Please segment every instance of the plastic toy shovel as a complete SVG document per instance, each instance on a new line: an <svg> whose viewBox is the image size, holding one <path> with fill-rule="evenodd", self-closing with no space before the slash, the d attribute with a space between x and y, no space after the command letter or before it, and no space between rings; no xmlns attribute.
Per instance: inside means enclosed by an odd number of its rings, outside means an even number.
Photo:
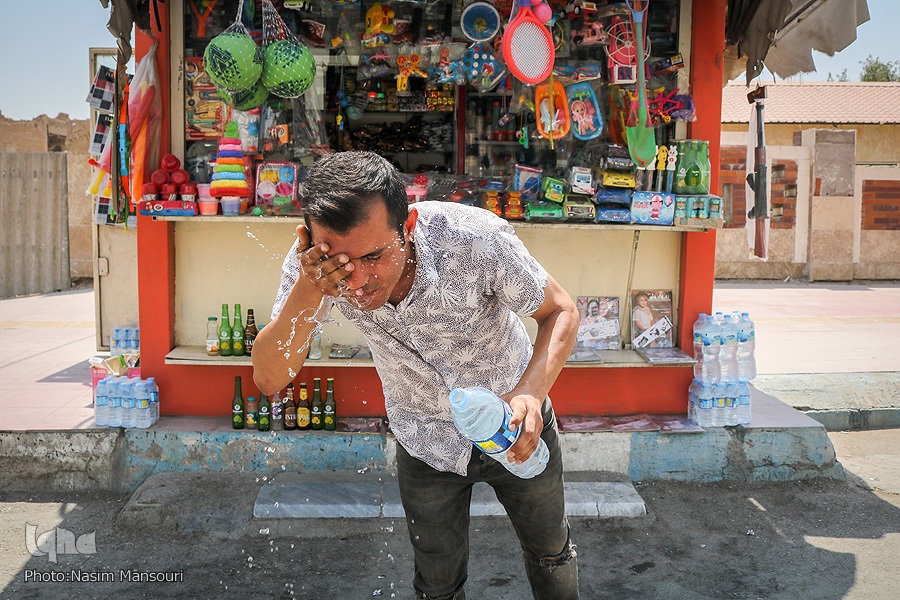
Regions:
<svg viewBox="0 0 900 600"><path fill-rule="evenodd" d="M634 26L634 34L636 42L637 78L637 92L638 98L636 108L633 101L626 125L626 136L629 152L633 161L642 168L647 166L655 159L656 147L655 132L649 120L647 108L644 54L644 43L643 22L647 9L648 1L628 0L627 4L632 14Z"/></svg>

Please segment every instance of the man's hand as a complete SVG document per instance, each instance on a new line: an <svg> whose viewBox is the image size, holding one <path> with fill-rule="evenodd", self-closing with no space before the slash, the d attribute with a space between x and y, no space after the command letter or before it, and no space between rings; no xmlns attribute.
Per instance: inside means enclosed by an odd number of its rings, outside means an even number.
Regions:
<svg viewBox="0 0 900 600"><path fill-rule="evenodd" d="M510 422L510 430L514 431L523 427L516 442L509 450L507 455L512 462L521 463L528 459L538 446L543 427L541 408L543 401L528 393L519 393L514 391L502 396L510 405L513 412Z"/></svg>
<svg viewBox="0 0 900 600"><path fill-rule="evenodd" d="M304 275L323 295L334 297L352 295L355 290L347 280L354 268L348 256L342 253L335 256L327 255L330 249L328 245L323 243L312 246L310 235L304 224L297 226L298 244L298 262Z"/></svg>

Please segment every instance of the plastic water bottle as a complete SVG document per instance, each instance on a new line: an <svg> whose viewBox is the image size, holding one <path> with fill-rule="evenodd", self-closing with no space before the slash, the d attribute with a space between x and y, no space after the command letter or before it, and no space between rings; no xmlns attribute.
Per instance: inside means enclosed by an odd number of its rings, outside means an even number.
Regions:
<svg viewBox="0 0 900 600"><path fill-rule="evenodd" d="M755 325L747 312L742 312L738 321L738 355L739 377L745 381L749 381L755 378L757 374L755 358Z"/></svg>
<svg viewBox="0 0 900 600"><path fill-rule="evenodd" d="M695 378L699 378L702 377L703 346L702 329L705 324L707 316L705 313L700 313L697 320L693 323L693 339L694 357L697 362L695 364L693 369Z"/></svg>
<svg viewBox="0 0 900 600"><path fill-rule="evenodd" d="M122 354L121 347L123 340L124 335L122 329L117 327L118 328L114 328L110 336L110 356L116 356Z"/></svg>
<svg viewBox="0 0 900 600"><path fill-rule="evenodd" d="M737 383L739 379L738 372L737 350L738 346L738 330L737 325L730 315L725 315L723 321L719 327L719 333L721 341L721 346L719 354L720 377L719 381L726 383Z"/></svg>
<svg viewBox="0 0 900 600"><path fill-rule="evenodd" d="M711 426L716 427L724 427L726 419L726 406L727 384L721 383L711 384L712 394Z"/></svg>
<svg viewBox="0 0 900 600"><path fill-rule="evenodd" d="M147 383L142 380L134 384L135 394L136 428L149 428L152 423L151 418L149 400L149 391Z"/></svg>
<svg viewBox="0 0 900 600"><path fill-rule="evenodd" d="M689 387L688 394L688 418L697 423L697 410L699 402L699 395L700 383L699 379L695 377Z"/></svg>
<svg viewBox="0 0 900 600"><path fill-rule="evenodd" d="M725 402L726 400L725 425L728 426L736 426L739 422L738 410L739 394L739 387L737 383L728 383L726 386Z"/></svg>
<svg viewBox="0 0 900 600"><path fill-rule="evenodd" d="M106 378L107 384L108 408L108 425L111 427L118 427L122 425L122 409L121 386L119 378L113 377Z"/></svg>
<svg viewBox="0 0 900 600"><path fill-rule="evenodd" d="M697 403L695 411L696 416L695 421L700 427L708 427L712 426L712 413L713 405L712 384L710 384L700 381L697 392Z"/></svg>
<svg viewBox="0 0 900 600"><path fill-rule="evenodd" d="M481 387L455 388L450 394L451 412L454 422L460 432L467 437L482 451L496 460L515 475L521 478L530 479L543 472L549 459L549 451L545 442L541 439L538 447L526 461L520 464L508 461L507 451L515 442L520 432L520 427L511 432L508 427L512 414L511 407L491 391Z"/></svg>
<svg viewBox="0 0 900 600"><path fill-rule="evenodd" d="M159 404L159 389L154 377L150 377L146 380L149 397L151 420L151 425L156 423L158 421L160 413Z"/></svg>
<svg viewBox="0 0 900 600"><path fill-rule="evenodd" d="M749 424L751 419L751 407L750 388L748 382L744 380L741 380L738 386L738 422L741 424Z"/></svg>
<svg viewBox="0 0 900 600"><path fill-rule="evenodd" d="M701 368L699 377L703 382L712 384L718 382L720 378L720 374L719 355L721 347L721 339L718 333L718 327L712 317L707 317L701 328L702 346L700 365Z"/></svg>
<svg viewBox="0 0 900 600"><path fill-rule="evenodd" d="M95 424L98 426L107 426L109 423L109 411L107 383L106 378L98 382L95 390L94 399L94 412Z"/></svg>
<svg viewBox="0 0 900 600"><path fill-rule="evenodd" d="M134 382L127 380L120 384L122 403L122 426L126 428L134 428L136 425L136 414L134 388Z"/></svg>

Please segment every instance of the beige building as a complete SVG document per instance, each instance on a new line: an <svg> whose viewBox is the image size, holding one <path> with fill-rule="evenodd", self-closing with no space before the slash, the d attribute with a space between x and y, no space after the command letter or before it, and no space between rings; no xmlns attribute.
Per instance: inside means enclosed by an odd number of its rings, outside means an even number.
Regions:
<svg viewBox="0 0 900 600"><path fill-rule="evenodd" d="M772 212L768 262L761 262L748 256L744 216L751 205L744 182L747 168L747 132L751 106L746 100L747 87L740 83L728 84L723 90L720 178L725 209L731 220L717 237L716 278L782 279L786 277L807 277L813 280L900 279L900 83L777 83L767 85L768 96L765 106L765 126Z"/></svg>
<svg viewBox="0 0 900 600"><path fill-rule="evenodd" d="M0 112L0 152L20 153L67 152L68 218L70 273L72 279L93 278L92 239L92 200L84 193L90 183L90 171L88 149L92 132L88 119L81 120L71 119L64 112L52 118L45 115L29 120L15 120L6 118Z"/></svg>

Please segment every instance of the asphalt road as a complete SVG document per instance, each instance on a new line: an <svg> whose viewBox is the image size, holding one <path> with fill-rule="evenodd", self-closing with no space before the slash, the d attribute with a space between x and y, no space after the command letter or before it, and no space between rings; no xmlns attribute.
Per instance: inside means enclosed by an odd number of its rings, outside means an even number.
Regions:
<svg viewBox="0 0 900 600"><path fill-rule="evenodd" d="M195 475L159 480L158 503L143 512L131 510L128 494L0 495L0 595L4 598L300 598L304 599L411 598L412 557L405 524L397 519L358 519L261 522L249 517L259 486L270 484L251 475ZM831 434L839 456L848 472L848 481L692 484L665 482L634 482L647 506L648 516L628 519L572 519L572 536L578 546L581 598L752 599L836 599L893 600L900 596L896 567L900 545L900 429ZM469 598L521 600L529 597L516 538L505 517L479 518L472 521ZM79 536L95 532L94 553L45 556L29 555L28 542L35 543L35 553L54 548L40 535L59 526ZM138 577L148 573L178 574L175 582L140 582L123 579L123 571ZM77 576L112 577L110 582L34 581ZM28 523L36 526L29 539ZM57 550L62 538L57 528Z"/></svg>

